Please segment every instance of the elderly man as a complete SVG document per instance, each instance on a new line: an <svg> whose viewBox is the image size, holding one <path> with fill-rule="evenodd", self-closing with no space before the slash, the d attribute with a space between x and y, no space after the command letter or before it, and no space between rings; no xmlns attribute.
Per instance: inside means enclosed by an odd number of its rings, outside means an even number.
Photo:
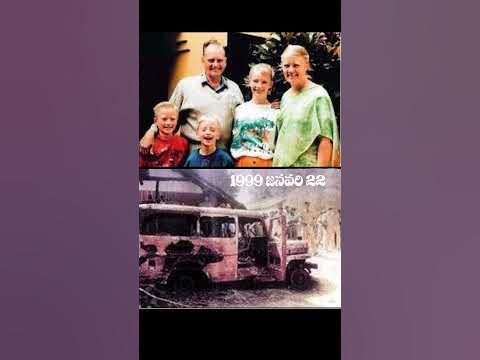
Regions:
<svg viewBox="0 0 480 360"><path fill-rule="evenodd" d="M212 113L218 115L222 120L221 127L221 137L216 146L229 150L232 133L232 124L234 116L235 108L244 101L243 96L237 84L222 75L226 67L226 61L225 51L221 43L216 40L208 40L203 46L202 64L205 72L201 75L193 76L182 79L177 85L169 101L176 104L181 111L188 113L186 123L181 126L181 133L188 139L191 149L199 146L199 140L196 134L198 118L200 114Z"/></svg>

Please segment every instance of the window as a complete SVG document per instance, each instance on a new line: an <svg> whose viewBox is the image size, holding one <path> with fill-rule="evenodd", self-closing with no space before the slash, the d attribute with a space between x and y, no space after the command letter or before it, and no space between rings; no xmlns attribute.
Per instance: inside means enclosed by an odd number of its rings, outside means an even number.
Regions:
<svg viewBox="0 0 480 360"><path fill-rule="evenodd" d="M242 236L246 238L265 237L267 236L267 232L265 229L263 221L262 221L257 218L239 218L239 225L242 232Z"/></svg>
<svg viewBox="0 0 480 360"><path fill-rule="evenodd" d="M274 238L280 238L282 234L282 228L281 223L279 218L277 218L272 220L272 225L271 223L272 228L271 229L271 233Z"/></svg>
<svg viewBox="0 0 480 360"><path fill-rule="evenodd" d="M145 235L156 235L179 236L190 236L195 235L196 232L197 216L190 214L163 213L157 212L140 212L140 234Z"/></svg>
<svg viewBox="0 0 480 360"><path fill-rule="evenodd" d="M223 238L234 237L236 233L235 219L231 217L211 217L205 216L200 218L200 228L201 236L206 237L219 237Z"/></svg>

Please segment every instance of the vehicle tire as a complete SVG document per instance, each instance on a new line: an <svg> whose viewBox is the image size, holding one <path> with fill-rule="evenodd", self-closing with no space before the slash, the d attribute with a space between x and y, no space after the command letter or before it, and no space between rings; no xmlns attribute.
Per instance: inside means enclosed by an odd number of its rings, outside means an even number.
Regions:
<svg viewBox="0 0 480 360"><path fill-rule="evenodd" d="M292 288L298 290L306 290L310 285L310 276L308 272L304 269L302 268L295 268L290 271L289 276L289 283Z"/></svg>
<svg viewBox="0 0 480 360"><path fill-rule="evenodd" d="M193 292L197 286L196 278L193 273L187 272L180 272L173 275L171 279L170 278L168 282L170 288L175 291L180 293L184 293L184 294Z"/></svg>

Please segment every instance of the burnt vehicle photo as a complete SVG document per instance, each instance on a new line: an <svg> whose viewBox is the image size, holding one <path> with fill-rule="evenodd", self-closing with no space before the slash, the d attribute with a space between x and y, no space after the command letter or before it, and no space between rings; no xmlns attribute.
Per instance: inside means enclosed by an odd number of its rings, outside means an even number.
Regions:
<svg viewBox="0 0 480 360"><path fill-rule="evenodd" d="M139 237L140 265L140 283L154 284L178 291L189 291L205 287L210 284L242 281L265 282L284 282L291 288L298 290L307 290L310 285L310 273L312 268L317 268L316 264L309 263L308 243L299 236L291 237L285 213L279 211L272 217L261 211L226 208L154 203L143 203L139 205L140 215L140 233Z"/></svg>

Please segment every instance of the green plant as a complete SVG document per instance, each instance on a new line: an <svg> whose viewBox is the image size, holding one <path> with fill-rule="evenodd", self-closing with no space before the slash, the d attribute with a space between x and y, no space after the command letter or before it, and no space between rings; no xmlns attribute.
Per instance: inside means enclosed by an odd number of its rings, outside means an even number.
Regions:
<svg viewBox="0 0 480 360"><path fill-rule="evenodd" d="M289 87L285 80L280 66L281 62L281 55L285 49L290 44L303 46L308 51L310 58L310 62L312 69L311 73L312 81L321 85L326 89L330 96L335 110L338 125L340 129L340 59L341 37L340 32L277 32L266 38L264 43L257 45L252 45L251 50L251 64L260 63L266 63L271 65L275 69L274 86L272 93L271 99L280 99L282 95Z"/></svg>

